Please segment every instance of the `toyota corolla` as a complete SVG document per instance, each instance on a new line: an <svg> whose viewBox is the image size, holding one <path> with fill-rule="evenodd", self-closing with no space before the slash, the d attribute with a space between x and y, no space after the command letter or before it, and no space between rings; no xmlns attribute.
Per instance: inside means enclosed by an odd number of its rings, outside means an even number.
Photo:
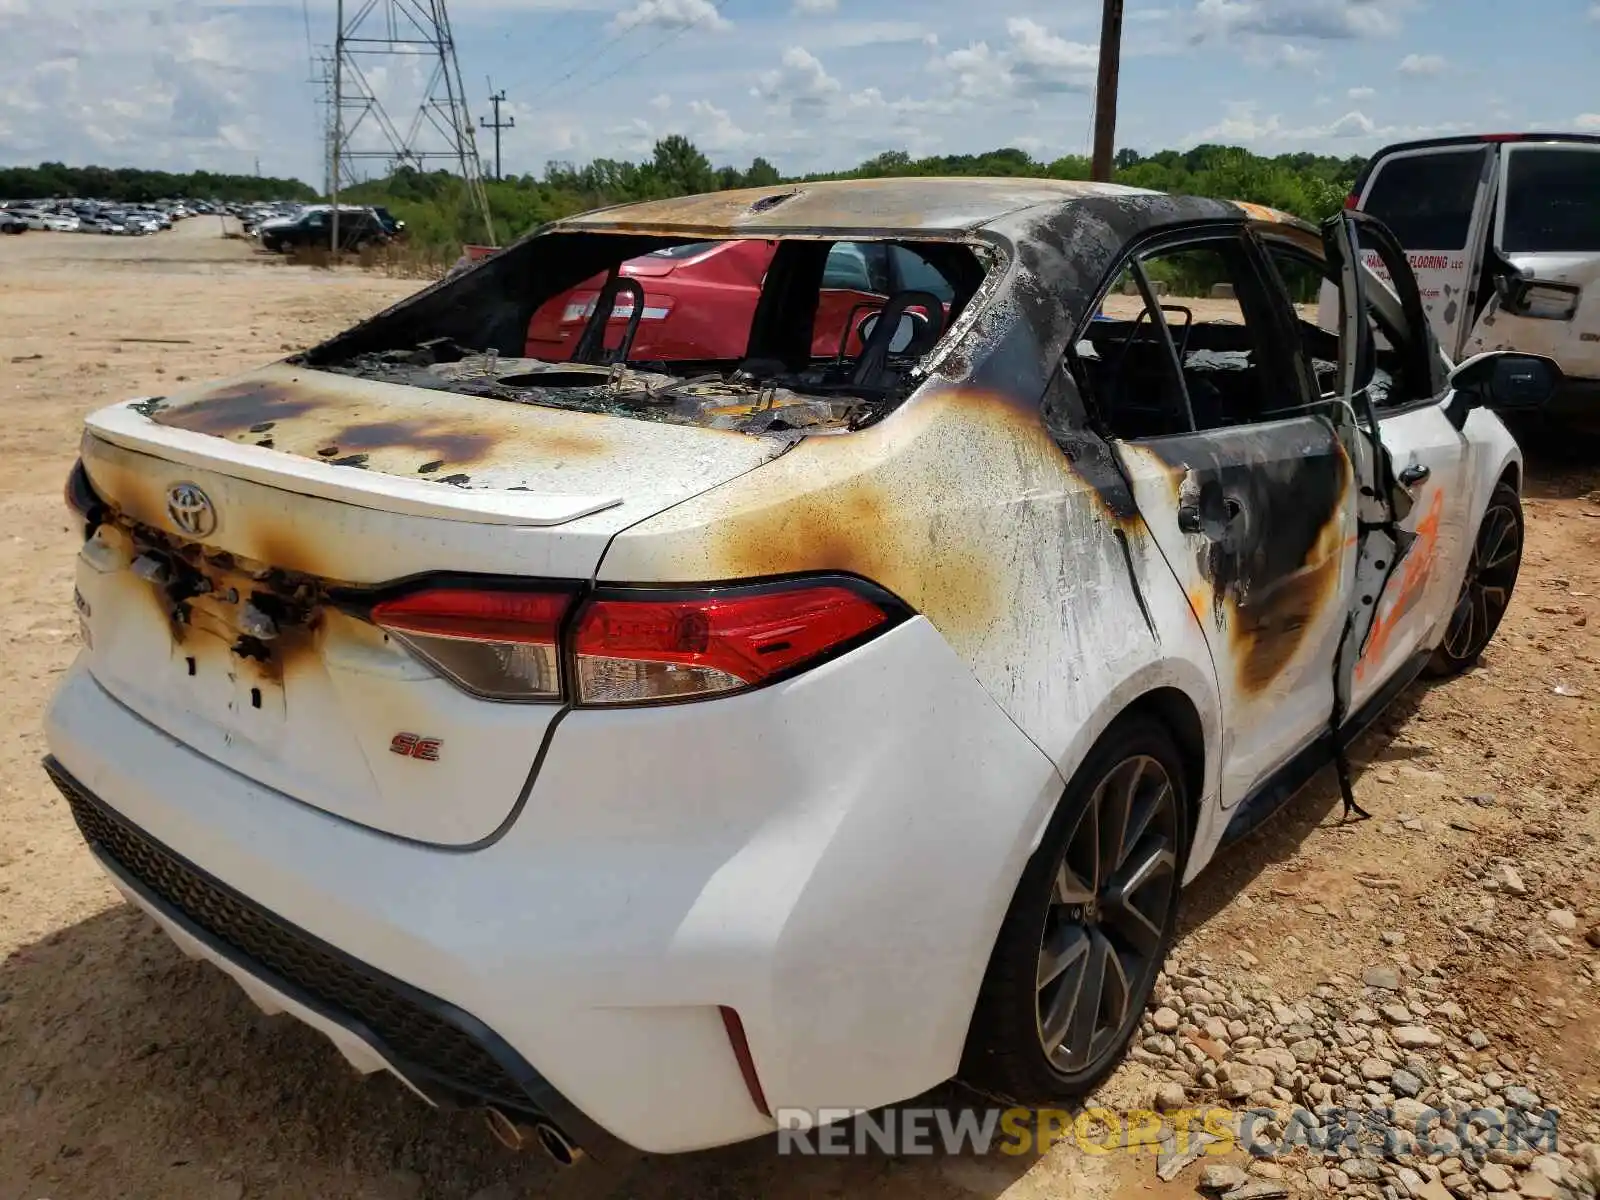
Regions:
<svg viewBox="0 0 1600 1200"><path fill-rule="evenodd" d="M1476 662L1511 597L1521 551L1521 456L1492 409L1542 403L1558 374L1546 359L1498 353L1452 367L1439 353L1404 255L1378 222L1345 212L1320 229L1254 206L1047 180L899 179L736 191L615 208L559 222L310 351L221 383L116 404L90 416L67 493L84 533L75 586L84 646L47 715L51 772L99 863L183 948L226 971L261 1005L316 1026L361 1070L391 1070L432 1103L486 1107L508 1139L534 1134L562 1155L614 1139L649 1151L682 1151L764 1135L780 1110L873 1108L957 1078L1029 1103L1082 1095L1119 1061L1172 938L1182 885L1287 799L1422 670L1449 676ZM678 247L741 239L773 244L736 356L643 346L644 294L621 264ZM886 251L940 281L863 300L859 345L815 337L830 258ZM599 274L599 295L560 362L528 357L527 328L540 306ZM1326 280L1340 295L1335 329L1317 326L1313 303ZM1392 290L1361 265L1369 252L1384 261Z"/></svg>

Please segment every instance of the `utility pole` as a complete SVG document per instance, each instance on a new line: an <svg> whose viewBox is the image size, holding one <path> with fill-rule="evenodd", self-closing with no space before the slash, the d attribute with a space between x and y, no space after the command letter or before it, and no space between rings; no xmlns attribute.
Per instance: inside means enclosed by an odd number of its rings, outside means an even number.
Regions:
<svg viewBox="0 0 1600 1200"><path fill-rule="evenodd" d="M463 179L467 197L493 245L494 236L474 134L474 125L467 108L446 0L360 0L349 6L338 0L334 69L334 134L331 152L332 249L339 250L339 193L343 184L359 182L364 173L357 164L380 159L390 173L403 166L425 171L431 164L451 164ZM380 58L392 82L422 75L412 68L432 66L425 85L404 112L405 102L391 98L387 107L370 84L364 64ZM410 122L404 126L391 118L389 109Z"/></svg>
<svg viewBox="0 0 1600 1200"><path fill-rule="evenodd" d="M1112 177L1115 149L1115 134L1124 0L1104 0L1099 53L1099 65L1095 101L1094 142L1091 177L1094 181L1109 182Z"/></svg>
<svg viewBox="0 0 1600 1200"><path fill-rule="evenodd" d="M506 101L506 93L503 89L489 97L494 113L493 122L480 118L481 128L493 130L495 150L495 166L494 175L497 180L503 178L501 154L501 130L515 127L514 116L509 116L503 123L500 118L501 105Z"/></svg>

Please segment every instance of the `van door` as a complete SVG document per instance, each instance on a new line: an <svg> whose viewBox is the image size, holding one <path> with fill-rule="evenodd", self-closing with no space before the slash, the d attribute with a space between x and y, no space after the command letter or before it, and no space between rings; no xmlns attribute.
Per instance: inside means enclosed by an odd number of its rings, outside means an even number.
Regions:
<svg viewBox="0 0 1600 1200"><path fill-rule="evenodd" d="M1438 343L1455 360L1484 300L1478 293L1490 223L1494 170L1493 146L1458 145L1397 151L1379 161L1358 198L1358 208L1386 224L1405 251ZM1394 284L1380 257L1368 248L1363 256L1366 267L1386 283Z"/></svg>
<svg viewBox="0 0 1600 1200"><path fill-rule="evenodd" d="M1567 376L1600 381L1600 144L1515 143L1503 147L1493 241L1499 259L1535 284L1521 296L1495 295L1465 342L1463 356L1502 348L1554 357Z"/></svg>

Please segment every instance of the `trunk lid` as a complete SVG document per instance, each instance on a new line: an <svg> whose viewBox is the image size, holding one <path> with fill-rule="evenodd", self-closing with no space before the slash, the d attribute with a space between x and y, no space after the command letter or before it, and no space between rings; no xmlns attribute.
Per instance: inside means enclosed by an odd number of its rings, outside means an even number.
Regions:
<svg viewBox="0 0 1600 1200"><path fill-rule="evenodd" d="M497 703L468 695L439 678L374 626L331 600L367 587L432 573L474 573L567 580L590 578L610 537L631 523L755 467L783 450L781 439L561 410L344 377L282 364L164 400L120 404L91 415L83 443L84 470L114 515L85 543L78 567L78 600L94 676L119 701L190 748L304 803L392 834L429 843L467 845L492 836L512 814L557 705ZM392 751L398 733L439 742L436 762Z"/></svg>

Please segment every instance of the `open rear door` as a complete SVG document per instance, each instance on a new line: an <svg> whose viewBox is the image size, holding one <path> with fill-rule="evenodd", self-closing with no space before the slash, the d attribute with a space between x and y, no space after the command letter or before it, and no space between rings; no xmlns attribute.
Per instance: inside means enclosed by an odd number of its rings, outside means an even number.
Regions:
<svg viewBox="0 0 1600 1200"><path fill-rule="evenodd" d="M1409 498L1395 481L1368 390L1376 372L1377 347L1369 306L1369 285L1373 282L1362 261L1360 230L1378 224L1360 213L1345 211L1329 219L1322 228L1326 253L1339 278L1340 394L1347 417L1334 426L1352 462L1358 484L1356 585L1350 594L1343 636L1335 658L1334 705L1330 720L1347 808L1353 808L1339 730L1350 713L1356 666L1373 626L1381 595L1403 547L1399 522L1409 511Z"/></svg>

